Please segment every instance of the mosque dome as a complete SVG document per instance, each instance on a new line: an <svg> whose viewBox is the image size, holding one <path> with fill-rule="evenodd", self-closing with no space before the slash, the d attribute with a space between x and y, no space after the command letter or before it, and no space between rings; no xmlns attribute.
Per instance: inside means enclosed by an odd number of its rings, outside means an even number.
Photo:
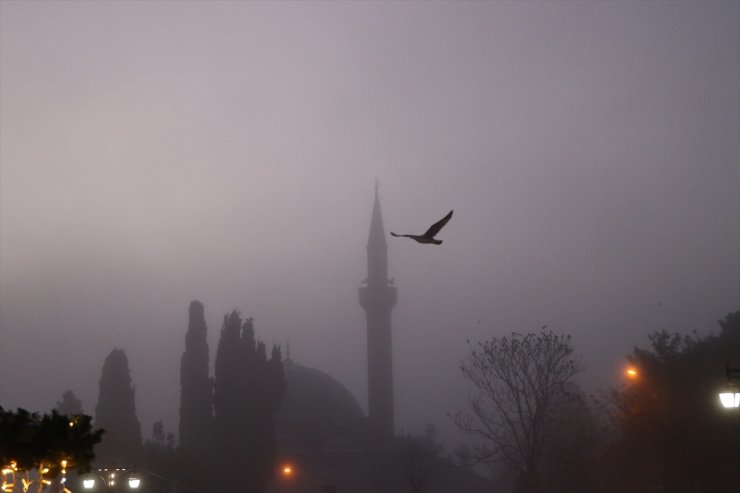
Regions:
<svg viewBox="0 0 740 493"><path fill-rule="evenodd" d="M284 363L286 385L286 392L277 417L278 439L283 448L296 449L311 449L336 447L338 439L345 442L355 436L365 421L363 412L353 395L340 383L327 373L293 363L288 357Z"/></svg>

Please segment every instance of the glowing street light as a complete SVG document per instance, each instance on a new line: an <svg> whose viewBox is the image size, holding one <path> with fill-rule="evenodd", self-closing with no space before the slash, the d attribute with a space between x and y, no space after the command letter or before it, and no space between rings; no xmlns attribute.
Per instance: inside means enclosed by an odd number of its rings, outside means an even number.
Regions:
<svg viewBox="0 0 740 493"><path fill-rule="evenodd" d="M281 469L281 473L284 478L290 478L294 475L294 471L293 466L289 464L284 464Z"/></svg>
<svg viewBox="0 0 740 493"><path fill-rule="evenodd" d="M100 479L103 486L111 489L115 489L117 484L117 479L124 479L128 475L126 483L130 489L134 490L139 488L142 483L141 479L133 473L128 474L130 470L125 468L118 468L114 469L100 469L94 470L97 474L94 473L90 476L83 479L82 484L84 489L91 490L96 487L97 479Z"/></svg>
<svg viewBox="0 0 740 493"><path fill-rule="evenodd" d="M719 398L722 406L729 409L734 408L740 407L740 390L735 385L730 383L723 387L723 388L719 393Z"/></svg>
<svg viewBox="0 0 740 493"><path fill-rule="evenodd" d="M726 373L727 383L723 386L718 395L722 406L729 409L735 409L740 407L740 389L730 381L732 378L736 378L740 379L740 368L732 369L727 362L726 367Z"/></svg>
<svg viewBox="0 0 740 493"><path fill-rule="evenodd" d="M635 380L639 377L639 373L636 367L630 366L625 371L625 375L627 379L631 380Z"/></svg>

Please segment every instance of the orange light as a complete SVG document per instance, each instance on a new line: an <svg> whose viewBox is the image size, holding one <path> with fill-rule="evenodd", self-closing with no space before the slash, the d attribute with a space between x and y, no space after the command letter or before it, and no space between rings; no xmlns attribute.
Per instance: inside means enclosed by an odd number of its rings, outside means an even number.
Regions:
<svg viewBox="0 0 740 493"><path fill-rule="evenodd" d="M290 477L293 475L294 471L291 465L284 465L282 468L282 475L285 477Z"/></svg>
<svg viewBox="0 0 740 493"><path fill-rule="evenodd" d="M629 367L625 372L627 378L632 380L637 379L639 375L637 369L633 367Z"/></svg>

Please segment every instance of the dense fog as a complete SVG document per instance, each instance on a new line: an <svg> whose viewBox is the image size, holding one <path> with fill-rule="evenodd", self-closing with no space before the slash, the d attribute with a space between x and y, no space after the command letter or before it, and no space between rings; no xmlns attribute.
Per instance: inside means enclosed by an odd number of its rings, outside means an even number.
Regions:
<svg viewBox="0 0 740 493"><path fill-rule="evenodd" d="M399 291L393 326L396 429L415 432L434 422L451 446L457 437L447 413L462 407L467 390L458 367L471 344L490 336L548 328L571 335L586 368L579 381L590 392L620 383L625 355L656 329L707 334L726 313L740 308L739 35L737 2L276 2L2 2L0 14L0 407L49 411L65 390L73 390L89 414L94 410L103 360L115 346L128 356L144 436L160 418L169 430L177 430L180 362L191 299L204 302L210 348L214 352L224 315L235 308L253 319L258 336L268 344L289 345L293 361L328 372L348 388L366 410L365 316L356 291L366 273L366 247L377 178L385 231L420 233L453 208L456 213L439 235L443 245L426 245L387 236L389 273Z"/></svg>

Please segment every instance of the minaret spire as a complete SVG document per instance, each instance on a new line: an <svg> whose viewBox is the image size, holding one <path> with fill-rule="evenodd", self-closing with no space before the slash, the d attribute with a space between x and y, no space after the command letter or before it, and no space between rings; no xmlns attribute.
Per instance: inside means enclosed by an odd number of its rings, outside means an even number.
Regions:
<svg viewBox="0 0 740 493"><path fill-rule="evenodd" d="M369 419L374 432L381 438L391 438L394 433L394 417L392 363L391 312L396 303L397 291L388 278L387 248L378 191L379 187L377 178L375 184L375 195L367 247L367 285L359 288L360 303L366 312L367 328L368 399Z"/></svg>
<svg viewBox="0 0 740 493"><path fill-rule="evenodd" d="M378 185L376 180L374 204L372 214L367 246L368 280L375 280L381 284L386 282L388 276L387 265L387 247L378 191Z"/></svg>

